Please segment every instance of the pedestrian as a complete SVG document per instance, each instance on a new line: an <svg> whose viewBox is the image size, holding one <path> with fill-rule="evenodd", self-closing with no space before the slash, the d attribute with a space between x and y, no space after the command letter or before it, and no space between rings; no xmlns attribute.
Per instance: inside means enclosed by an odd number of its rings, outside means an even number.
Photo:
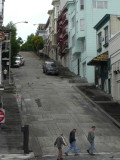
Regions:
<svg viewBox="0 0 120 160"><path fill-rule="evenodd" d="M76 129L73 129L70 133L69 135L69 139L70 147L65 151L65 155L68 156L68 152L72 149L74 149L75 155L78 155L78 148L76 144L75 133L76 133Z"/></svg>
<svg viewBox="0 0 120 160"><path fill-rule="evenodd" d="M91 155L96 155L92 152L94 152L94 147L95 143L94 145L95 133L96 127L94 126L92 126L90 131L88 133L88 137L87 138L90 144L90 146L88 150L86 151Z"/></svg>
<svg viewBox="0 0 120 160"><path fill-rule="evenodd" d="M65 139L64 141L63 134L62 134L58 137L57 138L54 143L54 146L57 146L58 150L58 156L57 160L62 160L63 159L62 156L62 149L63 145L66 146Z"/></svg>
<svg viewBox="0 0 120 160"><path fill-rule="evenodd" d="M6 80L7 76L7 71L6 67L3 71L4 80Z"/></svg>

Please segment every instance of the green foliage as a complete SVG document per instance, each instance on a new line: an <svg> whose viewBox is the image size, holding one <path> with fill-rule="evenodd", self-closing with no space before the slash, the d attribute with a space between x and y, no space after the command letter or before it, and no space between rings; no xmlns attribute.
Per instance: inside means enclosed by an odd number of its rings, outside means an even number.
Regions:
<svg viewBox="0 0 120 160"><path fill-rule="evenodd" d="M11 31L11 66L13 66L15 61L15 58L17 54L20 50L20 46L23 42L21 37L17 38L19 39L16 38L17 34L17 30L13 22L11 20L11 22L7 24L6 28L10 29Z"/></svg>
<svg viewBox="0 0 120 160"><path fill-rule="evenodd" d="M32 34L27 37L27 41L21 46L21 50L24 51L33 51L37 52L41 49L43 49L44 41L43 43L43 38L39 36L34 36L36 35Z"/></svg>

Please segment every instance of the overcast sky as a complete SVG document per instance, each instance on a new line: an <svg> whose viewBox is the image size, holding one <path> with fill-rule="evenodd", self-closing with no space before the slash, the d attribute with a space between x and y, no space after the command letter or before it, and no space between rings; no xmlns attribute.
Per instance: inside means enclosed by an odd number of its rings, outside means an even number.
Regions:
<svg viewBox="0 0 120 160"><path fill-rule="evenodd" d="M33 24L46 23L49 16L47 13L48 11L49 10L53 8L51 4L52 2L52 0L32 0L34 1L26 0L5 0L4 7L4 17L3 24L4 26L8 24L11 20L14 23L24 21L28 21L28 24L22 23L20 23L16 24L17 32L17 36L19 36L24 40L26 40L28 35L30 35L32 33L34 33L34 35L37 28L37 25L34 26Z"/></svg>

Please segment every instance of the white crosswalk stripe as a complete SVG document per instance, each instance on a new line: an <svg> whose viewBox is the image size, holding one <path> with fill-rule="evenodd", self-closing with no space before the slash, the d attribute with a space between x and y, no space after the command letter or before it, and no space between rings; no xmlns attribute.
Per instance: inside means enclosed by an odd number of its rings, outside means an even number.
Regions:
<svg viewBox="0 0 120 160"><path fill-rule="evenodd" d="M33 152L29 154L0 154L0 160L15 160L13 159L17 160L21 160L19 159L23 160L22 159L26 160L24 159L29 159L34 157L34 153Z"/></svg>

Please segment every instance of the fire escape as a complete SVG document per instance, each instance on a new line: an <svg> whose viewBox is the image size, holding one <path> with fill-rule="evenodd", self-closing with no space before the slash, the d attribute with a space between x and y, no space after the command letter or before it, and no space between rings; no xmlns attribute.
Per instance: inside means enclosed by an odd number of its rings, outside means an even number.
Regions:
<svg viewBox="0 0 120 160"><path fill-rule="evenodd" d="M57 26L57 39L58 53L61 57L62 58L67 52L68 54L68 25L67 12L67 8L65 8L62 12L60 16L58 17Z"/></svg>

